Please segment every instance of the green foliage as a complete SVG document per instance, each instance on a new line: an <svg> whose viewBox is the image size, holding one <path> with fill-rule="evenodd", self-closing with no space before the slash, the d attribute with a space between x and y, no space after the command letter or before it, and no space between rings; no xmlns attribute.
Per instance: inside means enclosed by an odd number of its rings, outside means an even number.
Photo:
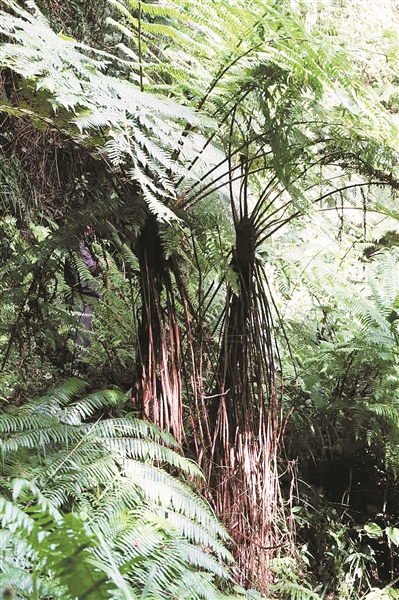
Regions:
<svg viewBox="0 0 399 600"><path fill-rule="evenodd" d="M317 593L334 593L342 597L362 598L374 587L388 585L390 578L389 570L396 559L396 549L386 536L376 543L373 531L363 524L371 518L377 519L376 532L384 531L387 524L396 525L397 457L398 430L396 421L398 376L396 304L397 300L397 250L395 246L374 245L378 239L384 239L385 231L396 231L397 222L384 220L382 232L373 227L381 218L370 211L367 215L368 231L374 252L369 254L361 217L347 211L342 224L338 210L308 218L312 225L284 233L269 251L269 260L276 268L283 264L285 285L276 297L291 353L284 354L286 411L293 411L285 435L286 450L291 458L298 461L299 493L301 506L297 507L298 538L306 548L308 561L303 577L295 580L295 585L308 586ZM294 359L296 370L289 364ZM340 238L340 224L344 232Z"/></svg>
<svg viewBox="0 0 399 600"><path fill-rule="evenodd" d="M31 1L27 11L11 0L4 0L0 16L1 111L7 119L0 129L5 149L0 161L1 243L1 402L5 409L0 417L4 512L27 524L11 543L13 560L2 569L16 568L21 593L64 594L79 595L69 574L84 568L88 580L116 598L126 584L141 598L217 598L215 580L228 580L226 534L207 505L194 493L192 483L202 481L198 467L183 457L171 436L125 412L140 407L118 391L85 393L85 383L73 379L43 396L48 382L75 370L76 337L85 333L63 277L64 258L73 256L80 279L96 287L102 298L95 304L89 350L79 361L87 366L89 379L118 383L126 389L140 377L154 382L150 402L155 402L171 362L187 443L202 459L211 447L212 459L220 450L203 434L215 392L215 376L223 349L229 363L229 349L222 339L226 287L236 299L242 291L232 249L243 214L251 223L257 276L250 316L239 314L242 323L255 322L257 345L246 378L253 408L276 375L274 361L285 377L278 390L286 403L276 412L292 416L284 432L287 457L322 470L326 463L347 459L352 475L369 460L385 485L398 469L397 257L393 250L367 255L368 210L397 219L396 197L389 199L379 186L399 189L394 90L372 84L356 54L341 45L332 19L318 19L319 2L303 2L306 20L285 2L172 1L71 3L47 21ZM314 512L301 514L322 537L317 554L282 557L274 565L275 593L288 598L315 597L335 591L344 599L368 592L371 559L350 541L347 524L302 491ZM105 266L104 281L94 280L77 251L87 223L98 229ZM149 222L154 224L160 269L150 269L145 261L154 249L142 236ZM33 498L11 497L15 477L34 481ZM161 354L167 359L148 376L144 338L148 333L155 363ZM390 63L379 84L393 83L394 44L384 44ZM334 501L354 504L352 478ZM240 516L254 536L248 504ZM362 224L343 213L349 209L362 210ZM100 35L96 23L107 15L110 29ZM327 563L333 570L329 589L321 570ZM240 596L256 598L256 591L235 589ZM232 490L239 472L240 465L232 466ZM273 326L270 306L281 312ZM290 222L304 216L302 230ZM253 573L241 573L241 581L253 580ZM236 421L248 426L247 412ZM230 359L234 371L242 357ZM177 331L175 347L167 336ZM41 397L26 402L32 390ZM277 486L272 506L281 500ZM17 521L4 522L11 533ZM34 157L26 170L25 153ZM277 475L277 464L264 467ZM239 436L239 426L225 435ZM242 472L250 473L246 456ZM337 219L323 218L335 210ZM319 206L323 220L313 215ZM63 193L56 196L56 180Z"/></svg>
<svg viewBox="0 0 399 600"><path fill-rule="evenodd" d="M148 207L160 220L169 221L176 217L165 205L176 197L169 173L181 175L181 170L177 161L170 160L182 131L181 123L187 122L200 128L210 122L193 111L169 100L163 100L141 92L133 83L104 74L116 59L102 51L97 51L61 34L56 35L39 12L31 5L37 16L32 15L10 2L9 8L16 16L3 12L1 33L11 38L14 43L3 44L0 53L0 65L14 69L24 78L28 103L15 107L6 102L2 102L2 110L16 116L30 118L38 128L54 127L69 137L93 150L96 157L106 159L118 173L122 166L132 182L139 186L141 195Z"/></svg>
<svg viewBox="0 0 399 600"><path fill-rule="evenodd" d="M90 599L123 598L130 600L135 598L112 559L112 555L104 540L92 532L86 523L74 514L61 515L31 482L15 478L13 482L13 502L0 497L0 511L2 522L1 536L2 540L3 556L0 579L0 589L6 590L5 584L18 593L19 597L39 599L43 597L62 598L85 598Z"/></svg>
<svg viewBox="0 0 399 600"><path fill-rule="evenodd" d="M202 476L198 467L175 451L176 443L171 436L152 425L138 420L130 414L121 415L126 396L114 391L97 392L81 397L86 383L75 379L65 383L43 397L27 402L24 406L7 408L1 416L1 433L3 513L12 517L6 526L12 531L14 522L20 522L23 534L18 543L30 543L33 554L37 557L37 569L44 574L45 568L58 573L63 586L67 586L73 597L73 586L77 581L78 566L88 570L83 579L89 588L108 590L111 580L120 585L115 577L126 580L138 594L145 580L156 597L168 593L184 598L217 598L217 593L212 581L214 576L229 579L225 564L231 557L224 545L227 535L206 503L182 480L183 474L194 481ZM14 484L23 507L19 508L6 499L11 491L12 479L21 475L34 485L35 494L46 509L31 507L31 499L20 493L22 484ZM95 553L107 568L99 566L91 555L87 524L94 533ZM49 518L48 511L53 518L47 528L48 536L37 548L41 530ZM36 538L29 538L34 511L38 509ZM11 561L20 572L27 568L18 553ZM167 465L180 473L180 479L171 475L162 467ZM73 511L71 515L61 516L57 509ZM24 585L31 590L32 580L26 576ZM2 568L6 578L9 566L7 562ZM101 418L106 412L114 413L111 418ZM60 550L49 555L52 547ZM89 578L94 566L94 580Z"/></svg>

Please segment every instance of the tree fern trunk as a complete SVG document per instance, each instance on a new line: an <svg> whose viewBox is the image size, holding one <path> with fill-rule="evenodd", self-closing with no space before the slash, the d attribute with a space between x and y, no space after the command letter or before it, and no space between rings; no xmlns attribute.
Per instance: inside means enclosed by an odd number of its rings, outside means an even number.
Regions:
<svg viewBox="0 0 399 600"><path fill-rule="evenodd" d="M139 325L137 362L135 380L143 418L152 421L173 434L180 443L182 438L183 428L180 333L173 295L170 265L165 258L155 217L150 216L137 241L137 251L140 268L141 314Z"/></svg>
<svg viewBox="0 0 399 600"><path fill-rule="evenodd" d="M229 289L226 305L224 329L217 371L217 386L208 412L211 435L208 446L210 450L205 458L209 487L213 490L216 509L236 543L237 574L243 585L256 585L266 592L270 583L270 560L282 546L292 545L292 532L287 522L279 484L278 453L282 425L281 410L274 357L271 313L255 257L256 230L253 221L244 216L236 225L236 244L233 253L232 269L236 272L238 281L238 294Z"/></svg>

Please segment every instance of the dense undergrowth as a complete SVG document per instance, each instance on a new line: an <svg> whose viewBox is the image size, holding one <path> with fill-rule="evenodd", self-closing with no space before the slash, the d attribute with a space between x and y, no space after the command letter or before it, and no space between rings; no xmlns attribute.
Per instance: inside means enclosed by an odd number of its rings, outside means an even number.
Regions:
<svg viewBox="0 0 399 600"><path fill-rule="evenodd" d="M3 598L114 598L162 600L248 598L383 600L399 597L398 383L399 273L397 123L398 69L395 2L382 1L373 32L365 25L360 2L288 3L230 1L103 2L29 3L0 2L0 362L0 505L1 523L0 587ZM383 63L370 49L377 38L386 59ZM345 23L350 14L358 19L350 35Z"/></svg>

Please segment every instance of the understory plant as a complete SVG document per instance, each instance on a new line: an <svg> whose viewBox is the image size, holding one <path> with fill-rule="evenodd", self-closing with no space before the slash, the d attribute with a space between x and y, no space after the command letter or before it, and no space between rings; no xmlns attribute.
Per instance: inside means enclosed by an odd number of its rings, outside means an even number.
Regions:
<svg viewBox="0 0 399 600"><path fill-rule="evenodd" d="M187 598L215 599L220 597L214 582L219 579L228 582L230 578L227 566L231 556L225 545L229 538L209 507L193 488L202 475L197 466L183 456L173 438L153 425L139 420L125 408L130 399L116 390L84 394L87 383L77 379L71 379L43 396L19 406L6 407L0 417L0 426L2 463L0 479L3 551L0 582L10 584L22 598L60 597L67 588L72 598L137 598ZM70 578L76 568L75 574L88 589L84 594L76 593ZM78 553L84 573L80 575ZM91 571L94 581L85 581ZM99 595L101 586L108 595Z"/></svg>
<svg viewBox="0 0 399 600"><path fill-rule="evenodd" d="M123 598L133 600L137 597L122 576L112 557L112 552L100 532L94 533L79 515L71 513L62 515L30 481L15 478L12 483L13 492L11 500L0 497L0 512L2 528L0 534L2 553L1 559L0 590L1 598L29 598L36 600L43 598L80 598L93 599Z"/></svg>

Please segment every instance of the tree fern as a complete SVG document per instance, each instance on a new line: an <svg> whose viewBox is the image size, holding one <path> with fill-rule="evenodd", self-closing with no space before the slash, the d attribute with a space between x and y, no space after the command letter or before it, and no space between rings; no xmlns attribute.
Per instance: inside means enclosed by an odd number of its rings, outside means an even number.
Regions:
<svg viewBox="0 0 399 600"><path fill-rule="evenodd" d="M53 128L100 161L129 220L130 248L137 252L140 313L132 303L133 320L139 312L135 377L139 408L180 437L183 433L183 398L190 398L195 445L206 451L210 474L224 478L225 488L216 484L216 503L229 521L234 509L249 542L254 529L262 537L242 550L242 564L260 564L258 546L281 547L268 533L286 518L278 484L277 447L284 431L276 385L279 356L273 336L273 306L268 278L259 257L269 239L292 221L351 187L380 184L397 186L395 143L397 131L388 112L356 78L348 79L348 56L315 31L311 34L289 13L266 2L222 1L217 3L179 2L115 4L126 21L111 24L125 35L125 59L92 49L51 32L40 14L32 16L10 2L0 27L1 34L14 42L0 48L0 64L21 76L19 105L4 102L3 112L30 120L37 127ZM139 436L131 443L122 425L112 432L111 420L95 422L102 401L88 399L75 414L65 406L62 414L46 415L43 431L32 428L5 440L5 453L15 448L16 458L6 468L18 468L27 449L39 446L38 456L28 453L36 481L48 484L40 469L49 464L54 475L53 497L72 507L106 498L117 514L140 501L170 514L191 542L202 539L197 525L207 526L207 516L199 517L192 499L150 464L139 465L136 459L159 460L194 475L187 463ZM304 362L320 366L326 380L323 399L328 398L328 384L337 382L333 397L346 402L347 358L354 356L362 369L368 368L364 348L383 363L394 336L380 311L369 302L335 298L340 307L347 306L363 326L361 334L353 338L350 327L343 342L322 341ZM163 235L157 222L171 223L178 209L194 217L202 214L192 210L208 198L222 206L229 221L227 238L215 241L196 223L186 221L203 243L192 242L197 255L186 269L194 301L186 291L173 236ZM225 312L215 316L211 330L225 335L210 337L207 375L195 371L202 361L208 330L201 327L209 300L220 294L222 281L229 281ZM200 271L208 258L218 266L218 282L211 284L212 271ZM251 261L237 259L239 240L251 247ZM191 321L195 320L202 337L197 345L192 344ZM216 430L215 438L207 440L200 429L205 422ZM219 433L213 417L218 413L217 398L225 419ZM279 505L279 518L267 520L262 512ZM154 570L147 580L166 586L162 568L158 580ZM273 497L249 495L253 489L272 490ZM209 543L218 553L217 535L208 531ZM157 549L173 534L165 527ZM235 436L245 441L243 454L238 453ZM118 218L104 209L100 221ZM182 374L194 389L182 391ZM112 449L107 467L101 452ZM88 426L81 417L88 413L94 420ZM348 180L353 172L360 173L355 184ZM197 78L189 77L194 65L199 68ZM256 443L271 452L264 458ZM259 474L263 470L257 485L253 485L253 473ZM191 244L189 227L182 241ZM253 459L252 474L244 457ZM243 277L242 262L247 269L248 281ZM193 414L200 415L197 431ZM356 417L356 398L350 408ZM116 484L108 492L107 479ZM66 484L71 472L77 479ZM269 576L265 565L263 584ZM205 403L207 392L214 401ZM248 515L259 519L249 524ZM147 477L155 479L150 489ZM229 410L222 411L226 399Z"/></svg>

